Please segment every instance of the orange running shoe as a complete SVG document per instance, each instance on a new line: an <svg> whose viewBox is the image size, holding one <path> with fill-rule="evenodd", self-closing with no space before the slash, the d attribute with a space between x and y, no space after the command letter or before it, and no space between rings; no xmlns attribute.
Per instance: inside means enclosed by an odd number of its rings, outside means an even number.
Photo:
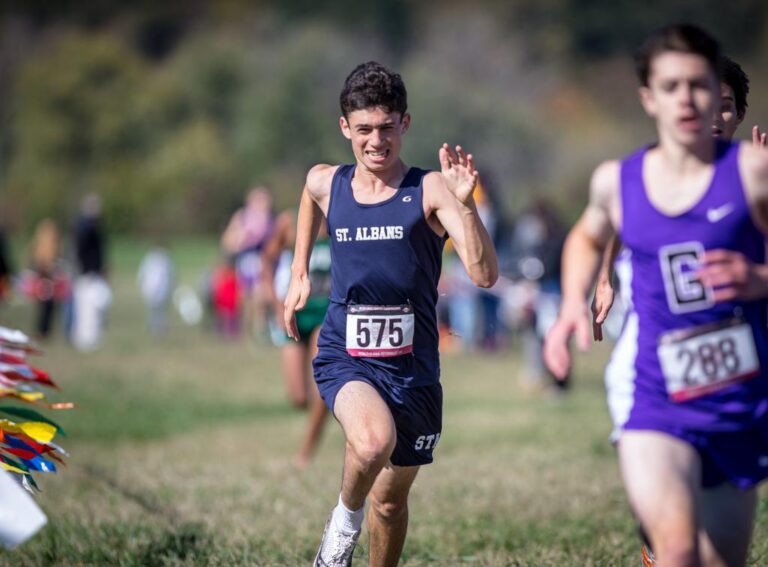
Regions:
<svg viewBox="0 0 768 567"><path fill-rule="evenodd" d="M642 548L642 555L643 567L654 567L656 563L655 562L655 558L652 552L645 544Z"/></svg>

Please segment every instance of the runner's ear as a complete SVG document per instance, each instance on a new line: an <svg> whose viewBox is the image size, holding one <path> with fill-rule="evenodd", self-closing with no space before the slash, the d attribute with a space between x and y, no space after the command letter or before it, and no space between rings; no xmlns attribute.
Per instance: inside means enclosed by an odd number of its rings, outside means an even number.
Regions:
<svg viewBox="0 0 768 567"><path fill-rule="evenodd" d="M406 112L402 117L401 122L402 131L401 129L402 134L406 133L410 126L411 120L411 116L410 114Z"/></svg>
<svg viewBox="0 0 768 567"><path fill-rule="evenodd" d="M342 115L339 119L339 123L342 134L348 139L351 139L352 135L351 134L351 129L348 120Z"/></svg>
<svg viewBox="0 0 768 567"><path fill-rule="evenodd" d="M656 107L654 98L650 88L643 86L638 89L638 93L640 102L648 116L655 117L656 113Z"/></svg>

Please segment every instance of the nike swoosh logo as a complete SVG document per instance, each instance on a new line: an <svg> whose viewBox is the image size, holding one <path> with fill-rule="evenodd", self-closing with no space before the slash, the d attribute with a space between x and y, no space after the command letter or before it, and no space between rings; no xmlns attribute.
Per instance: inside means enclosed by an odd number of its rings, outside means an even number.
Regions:
<svg viewBox="0 0 768 567"><path fill-rule="evenodd" d="M734 211L735 207L733 203L726 203L726 204L716 208L709 208L707 211L707 218L710 223L716 223L724 218Z"/></svg>

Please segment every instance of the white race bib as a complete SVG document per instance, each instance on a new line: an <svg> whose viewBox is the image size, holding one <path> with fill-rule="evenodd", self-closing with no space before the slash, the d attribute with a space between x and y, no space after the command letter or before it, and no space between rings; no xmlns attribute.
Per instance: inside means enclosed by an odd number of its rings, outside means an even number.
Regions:
<svg viewBox="0 0 768 567"><path fill-rule="evenodd" d="M657 351L669 396L674 402L682 402L703 396L719 390L733 383L751 378L759 374L760 366L751 327L741 319L732 319L712 324L670 332L661 336Z"/></svg>
<svg viewBox="0 0 768 567"><path fill-rule="evenodd" d="M413 349L413 342L415 318L412 305L388 306L362 305L353 304L347 306L346 328L346 350L352 357L393 357L411 353Z"/></svg>

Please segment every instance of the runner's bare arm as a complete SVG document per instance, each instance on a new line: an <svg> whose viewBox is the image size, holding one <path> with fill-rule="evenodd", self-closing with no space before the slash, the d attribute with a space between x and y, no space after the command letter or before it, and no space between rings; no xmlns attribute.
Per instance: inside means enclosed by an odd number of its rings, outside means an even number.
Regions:
<svg viewBox="0 0 768 567"><path fill-rule="evenodd" d="M295 228L293 215L293 211L285 211L276 218L274 231L265 245L261 256L263 269L265 290L268 298L274 307L276 319L279 325L283 326L283 307L277 295L277 291L274 284L275 272L282 251L290 246L294 239Z"/></svg>
<svg viewBox="0 0 768 567"><path fill-rule="evenodd" d="M575 332L581 350L586 350L589 345L590 320L588 315L586 297L591 288L601 255L616 226L619 183L619 162L611 161L602 164L594 171L590 186L590 200L584 212L567 237L562 256L562 278L563 300L558 318L546 337L543 353L546 365L558 379L565 379L570 371L571 359L568 344L571 337Z"/></svg>
<svg viewBox="0 0 768 567"><path fill-rule="evenodd" d="M741 174L748 203L751 209L753 218L758 228L768 235L768 148L761 145L742 144L739 153L739 169Z"/></svg>
<svg viewBox="0 0 768 567"><path fill-rule="evenodd" d="M611 239L607 248L602 258L600 270L598 275L593 299L591 307L593 322L593 337L595 341L603 341L602 325L611 309L614 300L615 294L613 286L614 263L622 246L622 241L618 235L614 235Z"/></svg>
<svg viewBox="0 0 768 567"><path fill-rule="evenodd" d="M564 246L562 262L563 276L563 303L585 307L587 294L591 289L600 257L614 232L615 202L618 197L619 177L619 163L614 160L601 164L595 171L591 179L589 202L584 212L571 231Z"/></svg>
<svg viewBox="0 0 768 567"><path fill-rule="evenodd" d="M222 250L230 254L235 254L241 250L244 237L244 233L241 224L241 210L237 210L233 215L223 233L220 242Z"/></svg>
<svg viewBox="0 0 768 567"><path fill-rule="evenodd" d="M295 312L304 308L311 291L311 287L308 273L309 259L320 225L327 210L330 197L331 185L336 166L321 164L312 168L308 173L299 208L295 239L294 259L291 268L291 278L284 305L284 321L287 334L295 340L299 340L295 322Z"/></svg>
<svg viewBox="0 0 768 567"><path fill-rule="evenodd" d="M433 213L439 223L452 239L456 250L472 282L481 287L491 287L498 278L498 264L495 249L488 233L479 217L472 193L477 183L478 175L471 154L466 154L459 145L454 152L446 143L439 150L441 174L431 173L425 178L424 185L428 219Z"/></svg>

